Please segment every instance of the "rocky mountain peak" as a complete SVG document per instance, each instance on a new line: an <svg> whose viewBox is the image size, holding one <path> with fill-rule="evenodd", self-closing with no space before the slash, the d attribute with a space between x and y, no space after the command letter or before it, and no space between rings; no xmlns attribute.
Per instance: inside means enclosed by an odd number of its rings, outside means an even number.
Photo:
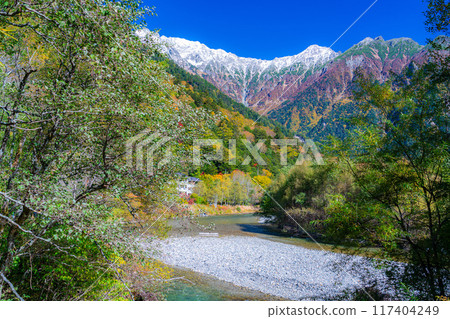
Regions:
<svg viewBox="0 0 450 319"><path fill-rule="evenodd" d="M179 38L160 36L159 40L165 53L177 64L189 72L200 76L211 83L234 100L252 108L262 114L266 114L295 131L303 133L309 131L324 131L316 127L324 124L325 118L339 114L340 106L335 111L334 106L349 102L352 98L352 82L357 70L361 68L376 79L382 82L389 78L392 74L402 72L424 48L410 38L400 38L385 41L381 35L375 38L367 37L343 53L337 53L330 48L312 45L296 55L281 57L269 60L241 57L221 49L212 49L202 43ZM144 36L149 33L142 31L138 36Z"/></svg>
<svg viewBox="0 0 450 319"><path fill-rule="evenodd" d="M296 55L276 58L272 60L266 60L253 58L241 57L221 49L212 49L197 41L192 41L180 38L160 36L160 40L164 53L180 66L190 72L201 76L216 86L225 93L237 101L251 107L265 109L275 107L291 95L288 91L295 92L295 81L301 82L309 75L320 69L339 55L331 49L316 45L312 45ZM142 31L139 36L147 34Z"/></svg>
<svg viewBox="0 0 450 319"><path fill-rule="evenodd" d="M277 58L270 60L265 60L252 58L240 57L232 53L219 49L212 49L197 41L192 41L180 38L160 36L161 42L165 44L167 49L166 53L178 63L177 59L182 58L186 62L190 63L193 67L198 68L202 71L213 63L215 64L222 63L226 63L229 70L233 70L238 73L251 69L255 72L263 72L267 70L274 70L279 71L285 68L288 68L294 64L301 64L308 68L315 64L325 62L337 55L334 51L329 48L312 45L302 52L296 55Z"/></svg>

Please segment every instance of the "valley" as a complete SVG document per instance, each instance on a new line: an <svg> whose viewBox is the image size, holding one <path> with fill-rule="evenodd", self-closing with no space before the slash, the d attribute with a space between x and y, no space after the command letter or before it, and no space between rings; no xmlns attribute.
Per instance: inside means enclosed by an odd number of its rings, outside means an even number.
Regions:
<svg viewBox="0 0 450 319"><path fill-rule="evenodd" d="M450 299L450 4L440 0L383 2L374 1L358 18L360 1L312 3L293 1L289 4L243 1L237 6L208 1L160 1L165 19L158 20L155 8L145 1L88 0L14 0L0 3L0 284L0 299L14 311L5 317L17 317L17 304L8 301L159 301L167 300L362 301L433 301ZM149 32L152 21L168 23ZM212 315L198 302L197 314ZM313 43L333 43L329 48ZM163 307L154 302L143 307ZM185 311L167 302L168 308Z"/></svg>

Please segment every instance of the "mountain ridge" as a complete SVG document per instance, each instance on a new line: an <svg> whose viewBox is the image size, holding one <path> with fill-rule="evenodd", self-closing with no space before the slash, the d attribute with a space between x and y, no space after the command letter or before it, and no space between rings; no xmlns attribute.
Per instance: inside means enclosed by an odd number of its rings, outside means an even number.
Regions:
<svg viewBox="0 0 450 319"><path fill-rule="evenodd" d="M204 61L210 62L220 56L224 57L226 56L238 61L245 65L246 64L257 63L260 68L264 71L273 65L278 70L288 67L293 64L299 62L304 55L311 56L312 51L316 51L320 50L326 54L332 55L337 53L332 50L332 49L314 44L309 46L306 49L295 55L289 56L277 57L271 60L248 57L242 57L230 52L228 52L222 49L213 49L198 41L191 41L184 38L160 36L161 41L169 45L168 50L169 52L172 46L175 48L183 59L188 59L191 52L184 50L178 50L180 47L193 49L197 53L202 49L213 53L205 56ZM199 63L191 60L192 64L199 67Z"/></svg>
<svg viewBox="0 0 450 319"><path fill-rule="evenodd" d="M367 37L340 54L328 48L312 45L297 55L267 60L240 57L220 49L211 49L199 42L179 38L157 37L162 45L162 50L171 60L190 73L201 76L235 101L241 103L263 115L276 120L289 129L304 136L316 137L340 130L334 127L330 129L330 123L340 121L332 116L347 116L350 109L354 109L352 102L352 82L359 68L378 81L384 82L394 74L399 74L412 63L421 64L426 59L425 48L410 38L399 38L384 40L381 36L374 38Z"/></svg>
<svg viewBox="0 0 450 319"><path fill-rule="evenodd" d="M220 49L211 49L201 43L179 38L169 38L162 36L161 41L167 45L163 51L174 61L188 71L201 76L217 87L236 101L259 111L255 106L258 104L272 108L273 100L272 95L266 95L266 85L275 87L278 82L289 82L288 76L304 75L309 71L320 67L337 56L338 54L331 49L314 45L310 46L305 50L296 55L266 60L251 58L244 58Z"/></svg>

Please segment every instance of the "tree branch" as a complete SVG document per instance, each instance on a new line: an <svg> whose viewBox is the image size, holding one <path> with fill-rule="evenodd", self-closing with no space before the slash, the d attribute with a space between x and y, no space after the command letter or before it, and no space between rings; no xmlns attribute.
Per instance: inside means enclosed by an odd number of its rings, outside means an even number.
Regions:
<svg viewBox="0 0 450 319"><path fill-rule="evenodd" d="M16 227L21 231L25 233L29 234L36 239L46 242L53 246L60 251L64 253L67 253L64 249L54 243L49 239L43 238L39 236L38 236L31 231L27 230L23 228L18 224L8 217L2 214L0 214L0 218L2 218L12 225Z"/></svg>
<svg viewBox="0 0 450 319"><path fill-rule="evenodd" d="M2 279L4 281L9 285L12 291L16 296L19 300L24 301L24 300L18 293L13 285L6 277L3 273L4 272L0 272L0 276Z"/></svg>

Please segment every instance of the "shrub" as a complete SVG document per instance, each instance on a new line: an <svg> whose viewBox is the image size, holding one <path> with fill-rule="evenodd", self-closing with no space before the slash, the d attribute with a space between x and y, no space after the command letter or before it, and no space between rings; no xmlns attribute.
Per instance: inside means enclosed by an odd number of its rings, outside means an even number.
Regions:
<svg viewBox="0 0 450 319"><path fill-rule="evenodd" d="M191 193L191 199L197 204L207 205L208 203L205 199L197 194L193 193L192 195Z"/></svg>

